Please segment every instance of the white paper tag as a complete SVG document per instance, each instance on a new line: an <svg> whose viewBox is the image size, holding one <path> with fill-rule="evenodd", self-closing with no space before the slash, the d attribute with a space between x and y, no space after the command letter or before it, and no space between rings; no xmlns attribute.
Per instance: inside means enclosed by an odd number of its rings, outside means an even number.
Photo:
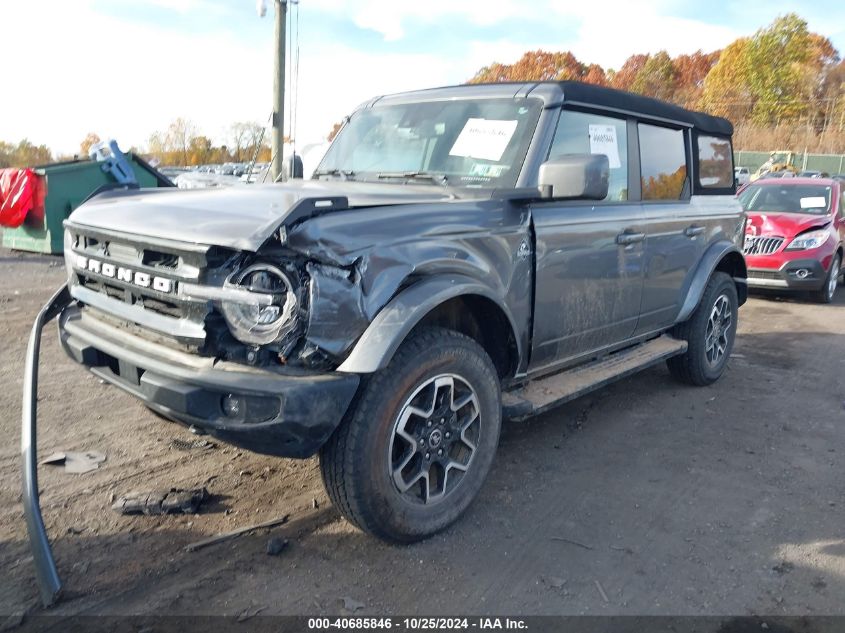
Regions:
<svg viewBox="0 0 845 633"><path fill-rule="evenodd" d="M514 133L518 122L514 120L490 120L478 118L469 118L449 153L450 155L495 161L499 161Z"/></svg>
<svg viewBox="0 0 845 633"><path fill-rule="evenodd" d="M815 208L827 208L827 202L826 197L820 196L818 197L805 197L800 199L800 205L802 209Z"/></svg>
<svg viewBox="0 0 845 633"><path fill-rule="evenodd" d="M589 124L590 150L591 154L602 154L607 156L609 160L609 167L614 170L621 167L617 142L616 129L614 125L599 125Z"/></svg>

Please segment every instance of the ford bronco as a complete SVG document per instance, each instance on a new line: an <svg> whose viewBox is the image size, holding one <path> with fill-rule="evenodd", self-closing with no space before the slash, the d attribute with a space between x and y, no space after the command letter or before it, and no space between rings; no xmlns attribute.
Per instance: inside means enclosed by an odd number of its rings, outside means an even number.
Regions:
<svg viewBox="0 0 845 633"><path fill-rule="evenodd" d="M79 207L66 222L65 249L68 283L39 314L30 343L24 409L25 504L44 596L59 587L39 511L34 455L37 360L41 327L58 316L60 342L70 357L106 381L134 395L159 414L256 452L300 459L319 453L323 480L332 501L352 524L381 538L400 543L422 539L452 524L477 496L494 459L502 418L525 418L663 360L673 376L686 383L704 386L720 378L733 347L739 307L746 300L746 266L742 255L744 216L735 194L730 122L640 96L570 81L448 87L375 98L349 116L311 179L217 190L107 191Z"/></svg>

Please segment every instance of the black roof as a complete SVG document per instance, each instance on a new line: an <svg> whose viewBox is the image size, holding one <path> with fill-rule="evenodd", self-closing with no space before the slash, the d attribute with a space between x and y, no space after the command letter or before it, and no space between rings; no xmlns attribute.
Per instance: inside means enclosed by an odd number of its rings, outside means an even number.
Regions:
<svg viewBox="0 0 845 633"><path fill-rule="evenodd" d="M377 97L361 105L368 108L380 103L405 103L428 99L464 98L480 96L495 97L536 97L542 99L548 108L566 103L609 110L691 127L703 132L723 136L731 136L734 127L726 119L688 110L673 104L637 94L606 87L574 81L543 81L539 82L501 82L438 87Z"/></svg>
<svg viewBox="0 0 845 633"><path fill-rule="evenodd" d="M600 106L620 111L646 115L656 118L685 123L705 132L729 136L733 131L733 126L729 121L723 118L689 110L673 104L634 93L596 85L573 81L553 82L561 86L565 103Z"/></svg>

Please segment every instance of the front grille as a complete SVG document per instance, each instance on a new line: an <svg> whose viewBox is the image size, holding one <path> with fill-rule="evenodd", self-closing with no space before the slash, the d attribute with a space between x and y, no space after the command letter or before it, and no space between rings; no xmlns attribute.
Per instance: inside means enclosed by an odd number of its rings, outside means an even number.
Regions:
<svg viewBox="0 0 845 633"><path fill-rule="evenodd" d="M137 243L102 232L68 226L71 236L65 255L74 272L70 279L71 293L76 299L109 316L168 337L177 342L201 345L206 336L206 319L209 315L208 301L187 298L179 293L179 285L184 282L195 284L210 283L216 285L225 273L221 265L231 257L231 250L226 257L215 248L166 246ZM79 258L87 259L89 267L80 267ZM139 283L135 273L145 276L146 282Z"/></svg>
<svg viewBox="0 0 845 633"><path fill-rule="evenodd" d="M784 241L784 237L774 236L746 236L744 246L744 255L769 255L777 252L780 248Z"/></svg>
<svg viewBox="0 0 845 633"><path fill-rule="evenodd" d="M778 280L783 278L779 272L775 271L749 270L748 273L748 277L754 279Z"/></svg>

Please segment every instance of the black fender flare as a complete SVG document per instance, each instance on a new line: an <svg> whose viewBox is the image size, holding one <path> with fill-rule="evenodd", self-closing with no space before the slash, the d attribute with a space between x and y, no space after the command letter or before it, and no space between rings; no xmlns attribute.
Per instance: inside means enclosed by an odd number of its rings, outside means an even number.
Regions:
<svg viewBox="0 0 845 633"><path fill-rule="evenodd" d="M676 324L688 319L701 300L708 281L721 262L732 253L738 255L741 266L740 274L734 274L733 278L737 288L739 299L739 305L742 305L747 297L747 271L744 258L741 252L733 242L726 240L720 240L709 247L701 259L697 268L691 279L682 307L675 320Z"/></svg>
<svg viewBox="0 0 845 633"><path fill-rule="evenodd" d="M448 300L462 296L471 295L481 296L494 302L505 314L517 345L518 358L522 358L521 344L513 316L503 300L489 287L470 277L462 275L445 275L422 280L405 289L388 302L376 316L358 340L344 362L336 370L351 373L372 373L385 367L390 361L398 348L415 326L434 309Z"/></svg>

